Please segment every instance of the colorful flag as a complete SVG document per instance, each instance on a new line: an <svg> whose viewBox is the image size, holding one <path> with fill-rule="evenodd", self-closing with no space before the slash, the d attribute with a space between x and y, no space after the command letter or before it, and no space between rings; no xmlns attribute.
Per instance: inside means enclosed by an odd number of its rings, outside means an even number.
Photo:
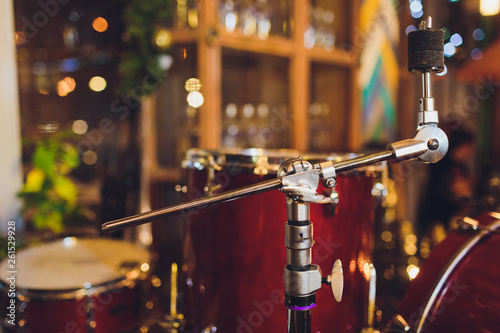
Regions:
<svg viewBox="0 0 500 333"><path fill-rule="evenodd" d="M384 144L395 140L396 132L396 111L397 93L399 70L397 58L397 52L399 41L399 22L396 10L397 6L395 0L364 0L361 4L360 21L357 42L361 43L360 72L359 80L362 93L363 130L363 140L365 144Z"/></svg>

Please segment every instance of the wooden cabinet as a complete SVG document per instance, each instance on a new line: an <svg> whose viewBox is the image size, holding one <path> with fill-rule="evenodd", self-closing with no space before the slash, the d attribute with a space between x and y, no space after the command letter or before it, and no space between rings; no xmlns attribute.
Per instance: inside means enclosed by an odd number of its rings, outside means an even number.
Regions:
<svg viewBox="0 0 500 333"><path fill-rule="evenodd" d="M224 147L293 148L303 151L360 151L362 142L360 138L361 124L359 93L357 85L358 56L354 38L358 23L359 1L321 0L310 1L304 0L207 0L193 2L178 0L173 11L178 13L171 31L173 66L154 97L155 119L155 134L156 147L166 147L176 138L174 153L159 149L156 158L158 166L174 166L163 161L188 148L197 147L216 149ZM185 99L184 81L193 76L199 79L204 100L203 105L196 110L190 109ZM267 15L269 27L259 28L260 15ZM246 19L250 20L246 28Z"/></svg>

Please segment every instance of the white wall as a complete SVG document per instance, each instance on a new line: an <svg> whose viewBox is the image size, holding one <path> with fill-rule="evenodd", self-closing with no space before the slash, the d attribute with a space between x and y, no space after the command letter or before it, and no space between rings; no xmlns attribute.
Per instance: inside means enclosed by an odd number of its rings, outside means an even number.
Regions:
<svg viewBox="0 0 500 333"><path fill-rule="evenodd" d="M5 231L8 220L16 220L20 226L18 214L20 206L20 202L16 198L16 193L21 188L22 182L21 154L20 139L19 108L18 87L16 53L14 38L14 25L13 0L2 0L0 4L0 111L0 231Z"/></svg>

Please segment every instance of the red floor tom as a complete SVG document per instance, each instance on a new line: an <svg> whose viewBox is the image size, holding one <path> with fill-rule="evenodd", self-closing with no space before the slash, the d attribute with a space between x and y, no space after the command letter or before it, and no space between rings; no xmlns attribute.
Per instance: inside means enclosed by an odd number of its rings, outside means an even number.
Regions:
<svg viewBox="0 0 500 333"><path fill-rule="evenodd" d="M17 252L15 260L15 299L9 296L12 282L8 259L0 263L0 284L2 292L2 308L13 302L16 308L14 325L6 319L3 323L4 330L30 333L53 332L93 332L97 333L128 332L139 327L144 316L145 288L143 283L149 274L150 256L148 251L126 242L107 239L83 239L69 237L52 242L28 247Z"/></svg>

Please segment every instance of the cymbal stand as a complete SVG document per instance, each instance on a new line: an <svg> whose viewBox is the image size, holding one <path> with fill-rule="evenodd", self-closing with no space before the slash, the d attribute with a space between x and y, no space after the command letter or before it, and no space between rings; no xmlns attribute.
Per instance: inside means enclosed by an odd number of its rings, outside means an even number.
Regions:
<svg viewBox="0 0 500 333"><path fill-rule="evenodd" d="M325 187L334 187L336 183L336 174L342 172L388 160L398 162L413 159L426 163L434 163L442 159L448 150L448 137L437 125L438 121L437 112L434 108L434 100L431 96L430 73L443 71L444 67L443 49L444 31L431 28L431 17L421 23L420 29L409 34L408 53L408 68L411 73L422 74L423 97L420 101L419 124L413 138L396 142L388 145L385 151L339 162L327 161L313 164L299 158L284 163L278 171L278 178L172 206L105 223L102 226L102 230L110 232L143 224L155 218L185 214L217 204L268 191L279 189L286 195L287 213L288 221L285 226L285 244L287 248L287 263L284 274L285 280L285 304L288 309L288 333L311 333L311 310L315 305L315 294L323 282L331 285L336 300L340 301L342 296L343 280L341 262L337 260L330 275L322 278L319 266L311 264L312 225L309 219L310 212L309 203L330 203L332 198L316 194L320 179Z"/></svg>
<svg viewBox="0 0 500 333"><path fill-rule="evenodd" d="M315 305L315 293L321 286L322 281L331 285L335 298L340 301L342 294L342 270L341 263L337 261L328 277L322 279L319 267L311 264L312 225L309 219L309 203L328 203L332 199L315 193L321 179L325 187L332 187L336 185L336 173L388 160L398 161L416 159L437 161L447 152L448 142L446 135L437 126L422 126L413 139L403 140L389 145L385 151L339 162L327 161L312 165L308 162L300 159L294 160L282 166L283 171L278 178L176 205L105 223L101 226L103 231L110 232L143 224L156 218L182 215L217 204L272 190L281 189L286 195L288 221L285 227L285 235L287 251L287 264L285 268L285 300L288 311L288 333L311 333L311 310ZM436 145L441 149L433 149Z"/></svg>

